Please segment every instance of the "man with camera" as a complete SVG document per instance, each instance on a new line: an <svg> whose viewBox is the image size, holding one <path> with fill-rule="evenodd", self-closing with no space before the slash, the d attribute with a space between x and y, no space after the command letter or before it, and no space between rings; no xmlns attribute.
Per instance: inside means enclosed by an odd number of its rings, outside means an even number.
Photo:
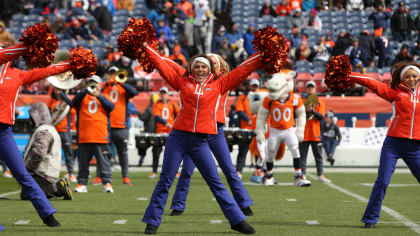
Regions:
<svg viewBox="0 0 420 236"><path fill-rule="evenodd" d="M108 157L108 146L110 139L110 135L108 130L110 119L110 113L114 108L114 104L101 94L102 85L100 77L94 75L87 79L87 87L77 94L72 101L72 105L76 108L77 112L78 122L77 129L78 133L79 153L79 161L78 184L74 192L86 193L89 173L89 162L94 154L96 158L100 169L99 172L105 192L113 193L113 189L111 184L112 176L110 164Z"/></svg>

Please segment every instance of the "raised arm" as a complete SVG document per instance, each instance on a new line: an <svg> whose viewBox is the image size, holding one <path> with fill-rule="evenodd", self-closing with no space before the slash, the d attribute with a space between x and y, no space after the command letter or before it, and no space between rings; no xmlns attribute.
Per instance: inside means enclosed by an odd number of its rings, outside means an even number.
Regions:
<svg viewBox="0 0 420 236"><path fill-rule="evenodd" d="M97 97L97 98L101 103L106 112L111 112L115 107L115 105L104 96L101 94L100 93Z"/></svg>
<svg viewBox="0 0 420 236"><path fill-rule="evenodd" d="M183 76L185 74L186 70L186 69L177 63L170 59L162 57L163 61L164 59L165 61L179 76Z"/></svg>
<svg viewBox="0 0 420 236"><path fill-rule="evenodd" d="M258 69L261 65L261 55L257 53L256 53L241 64L233 70L221 78L220 77L221 83L221 93L223 94L230 90L231 90L240 85L242 81L243 81L253 72Z"/></svg>
<svg viewBox="0 0 420 236"><path fill-rule="evenodd" d="M18 45L11 46L0 50L0 65L1 65L8 62L8 61L12 61L13 59L17 58L27 52L27 48L22 44L16 44Z"/></svg>
<svg viewBox="0 0 420 236"><path fill-rule="evenodd" d="M349 77L354 82L366 87L370 89L374 92L380 97L390 102L393 102L397 94L397 91L391 88L387 85L386 84L369 77L363 74L355 73L351 73Z"/></svg>
<svg viewBox="0 0 420 236"><path fill-rule="evenodd" d="M69 62L59 62L61 63L54 64L49 66L45 68L39 68L28 71L22 71L22 84L25 85L31 84L39 81L50 76L56 75L67 71L71 68Z"/></svg>
<svg viewBox="0 0 420 236"><path fill-rule="evenodd" d="M137 95L138 93L138 91L131 86L125 83L122 83L121 85L124 89L126 91L128 99L129 98L131 98Z"/></svg>
<svg viewBox="0 0 420 236"><path fill-rule="evenodd" d="M146 46L146 51L147 55L150 60L155 66L165 81L169 83L169 85L175 89L175 90L179 91L181 87L179 79L180 77L175 70L165 62L158 53L148 46Z"/></svg>

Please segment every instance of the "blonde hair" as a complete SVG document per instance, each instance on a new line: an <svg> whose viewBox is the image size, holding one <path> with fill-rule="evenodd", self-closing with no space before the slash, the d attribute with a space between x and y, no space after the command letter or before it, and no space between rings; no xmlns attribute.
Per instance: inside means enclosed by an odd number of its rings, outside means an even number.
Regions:
<svg viewBox="0 0 420 236"><path fill-rule="evenodd" d="M230 72L230 68L229 65L220 55L216 54L217 58L219 59L220 65L219 71L222 71L220 72L226 73Z"/></svg>

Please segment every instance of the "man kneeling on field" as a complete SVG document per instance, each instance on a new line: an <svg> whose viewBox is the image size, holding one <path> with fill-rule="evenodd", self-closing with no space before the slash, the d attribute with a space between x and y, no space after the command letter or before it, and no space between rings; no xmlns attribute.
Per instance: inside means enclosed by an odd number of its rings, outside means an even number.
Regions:
<svg viewBox="0 0 420 236"><path fill-rule="evenodd" d="M28 171L44 192L48 198L57 197L64 197L64 200L72 200L72 191L68 188L69 184L69 180L65 178L58 180L61 168L61 142L59 134L51 124L51 116L48 107L43 103L37 103L32 105L29 111L30 117L30 124L33 129L24 153L24 162ZM21 195L21 199L26 200L28 199L22 189Z"/></svg>

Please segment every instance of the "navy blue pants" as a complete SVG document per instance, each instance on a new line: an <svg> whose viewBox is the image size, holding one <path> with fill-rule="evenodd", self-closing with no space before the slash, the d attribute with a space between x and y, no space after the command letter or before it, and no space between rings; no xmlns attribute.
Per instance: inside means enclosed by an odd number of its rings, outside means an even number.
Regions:
<svg viewBox="0 0 420 236"><path fill-rule="evenodd" d="M218 124L218 134L208 136L208 144L219 165L227 179L229 185L234 198L238 205L241 209L246 208L253 204L253 202L238 175L232 163L232 162L228 146L224 135L223 124ZM172 200L171 209L181 211L185 210L187 195L188 195L191 177L194 171L195 166L189 156L184 158L183 165L180 177L179 177L175 193Z"/></svg>
<svg viewBox="0 0 420 236"><path fill-rule="evenodd" d="M376 224L379 220L382 203L385 196L386 190L390 182L391 177L395 169L398 158L402 158L409 168L416 179L420 184L420 141L401 138L396 138L388 136L385 138L381 152L380 161L378 172L378 176L373 187L367 207L362 220L365 223L371 223Z"/></svg>
<svg viewBox="0 0 420 236"><path fill-rule="evenodd" d="M322 143L328 157L330 156L332 157L334 155L336 147L338 143L337 139L333 138L324 138L326 137L322 138Z"/></svg>
<svg viewBox="0 0 420 236"><path fill-rule="evenodd" d="M52 214L56 212L55 208L52 205L48 200L45 194L36 182L27 171L19 150L13 137L12 131L12 127L4 124L0 124L0 149L1 153L0 158L9 168L11 172L16 179L22 187L22 191L26 194L31 201L38 213L41 218L43 219Z"/></svg>
<svg viewBox="0 0 420 236"><path fill-rule="evenodd" d="M209 186L224 214L231 225L235 225L247 219L223 184L218 173L215 162L211 154L209 146L207 142L207 135L173 130L168 137L165 148L162 169L159 180L155 188L148 206L142 221L152 225L159 226L161 222L161 218L167 201L169 190L172 184L181 162L184 156L189 155L194 163Z"/></svg>

